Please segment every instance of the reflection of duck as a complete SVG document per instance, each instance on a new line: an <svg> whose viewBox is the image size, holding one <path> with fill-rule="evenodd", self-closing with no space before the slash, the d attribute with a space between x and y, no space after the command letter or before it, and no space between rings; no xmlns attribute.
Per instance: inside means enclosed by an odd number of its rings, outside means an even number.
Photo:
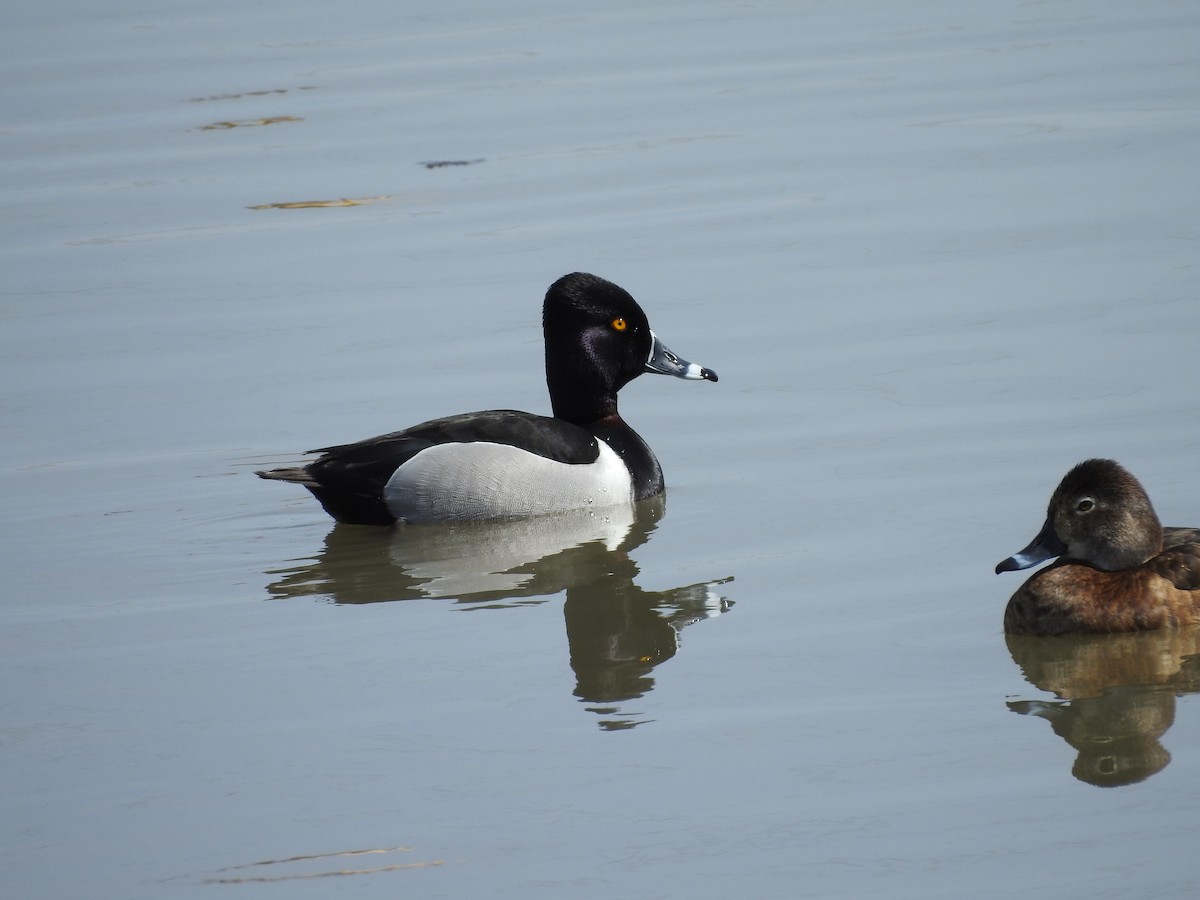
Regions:
<svg viewBox="0 0 1200 900"><path fill-rule="evenodd" d="M310 490L330 515L341 522L372 525L493 519L626 503L661 494L665 486L660 466L649 446L619 417L617 392L644 371L717 382L716 373L676 357L652 332L644 312L628 293L616 285L590 274L574 273L557 280L547 291L543 308L546 372L553 417L510 410L488 410L433 420L399 432L315 451L322 456L305 466L257 472L260 477L300 484Z"/></svg>
<svg viewBox="0 0 1200 900"><path fill-rule="evenodd" d="M713 584L699 584L662 591L645 591L633 582L639 571L628 552L646 541L665 511L662 495L633 505L500 521L411 526L396 532L337 525L327 535L325 548L315 560L270 575L280 576L268 589L274 598L326 595L339 603L363 603L436 597L493 608L540 602L565 591L564 611L572 667L577 678L576 697L602 706L594 711L611 717L601 727L612 729L638 724L612 704L640 697L653 687L652 668L676 654L679 631L687 625L727 610L731 603L716 595Z"/></svg>
<svg viewBox="0 0 1200 900"><path fill-rule="evenodd" d="M1011 655L1029 681L1042 690L1054 693L1059 699L1008 702L1012 711L1047 719L1056 733L1078 751L1072 772L1079 780L1099 786L1118 786L1144 780L1167 766L1171 757L1158 741L1174 722L1176 694L1200 692L1200 629L1184 629L1104 635L1073 635L1050 637L1008 635L1006 639Z"/></svg>
<svg viewBox="0 0 1200 900"><path fill-rule="evenodd" d="M644 591L633 582L638 567L625 555L610 578L568 587L564 611L572 667L578 680L575 695L582 701L599 704L593 711L610 716L620 711L611 704L640 697L654 687L649 673L658 665L674 656L678 648L680 630L688 624L725 612L732 603L716 594L711 584L698 584L661 592ZM637 724L627 717L603 720L601 727L613 730Z"/></svg>
<svg viewBox="0 0 1200 900"><path fill-rule="evenodd" d="M1007 634L1055 634L1125 632L1200 624L1200 529L1163 528L1142 486L1130 473L1112 460L1094 459L1081 463L1068 472L1052 495L1044 527L1028 547L997 565L996 573L1027 568L1056 556L1062 559L1032 576L1010 599L1003 619Z"/></svg>

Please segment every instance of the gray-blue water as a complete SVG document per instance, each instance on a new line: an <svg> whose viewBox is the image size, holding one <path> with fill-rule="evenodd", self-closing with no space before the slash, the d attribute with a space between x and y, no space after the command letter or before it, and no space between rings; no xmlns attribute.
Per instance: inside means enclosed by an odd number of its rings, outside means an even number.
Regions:
<svg viewBox="0 0 1200 900"><path fill-rule="evenodd" d="M1200 283L1200 9L1174 2L828 3L376 3L47 4L13 0L0 26L0 447L4 580L0 620L0 892L6 897L249 897L660 898L1194 897L1200 745L1194 634L1009 646L999 624L1018 577L991 568L1032 538L1062 472L1086 456L1114 456L1141 478L1167 524L1199 525ZM721 373L718 385L643 377L622 393L622 412L657 451L669 485L665 504L622 515L402 533L336 528L302 489L255 480L253 469L296 461L302 451L477 408L546 410L539 315L546 285L572 270L593 271L631 290L672 349Z"/></svg>

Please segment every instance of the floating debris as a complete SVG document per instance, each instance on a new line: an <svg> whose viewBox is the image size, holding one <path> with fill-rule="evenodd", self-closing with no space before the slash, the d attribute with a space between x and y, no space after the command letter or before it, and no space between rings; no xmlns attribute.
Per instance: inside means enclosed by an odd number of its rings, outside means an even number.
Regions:
<svg viewBox="0 0 1200 900"><path fill-rule="evenodd" d="M261 204L248 207L253 210L280 209L297 209L343 207L357 206L389 201L392 197L384 195L375 197L359 198L343 198L328 200L318 200L272 203Z"/></svg>
<svg viewBox="0 0 1200 900"><path fill-rule="evenodd" d="M413 851L411 847L399 846L374 849L354 850L320 854L302 855L282 859L264 860L253 863L228 867L217 871L216 876L204 880L208 884L232 884L277 882L291 880L370 874L431 867L444 865L444 860L435 860L394 864L358 869L346 869L342 868L311 872L302 872L273 875L250 874L246 875L225 875L236 871L256 870L261 867L318 861L336 858Z"/></svg>
<svg viewBox="0 0 1200 900"><path fill-rule="evenodd" d="M418 164L428 169L433 169L456 166L464 166L476 164L484 162L483 158L469 160L451 160L425 161Z"/></svg>
<svg viewBox="0 0 1200 900"><path fill-rule="evenodd" d="M256 119L222 121L203 126L199 130L224 130L243 127L265 126L285 122L296 122L303 121L302 117L288 116L276 116Z"/></svg>
<svg viewBox="0 0 1200 900"><path fill-rule="evenodd" d="M240 99L248 97L259 97L287 93L289 89L269 89L267 90L260 90L237 93L230 93L215 95L204 97L194 97L190 98L190 102L210 102ZM294 89L297 90L316 90L317 86L301 86Z"/></svg>

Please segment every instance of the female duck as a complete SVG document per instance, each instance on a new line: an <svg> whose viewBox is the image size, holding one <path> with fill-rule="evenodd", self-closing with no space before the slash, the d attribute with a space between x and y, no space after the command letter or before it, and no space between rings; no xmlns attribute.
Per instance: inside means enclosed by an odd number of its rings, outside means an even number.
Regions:
<svg viewBox="0 0 1200 900"><path fill-rule="evenodd" d="M647 444L621 419L617 409L617 391L644 371L717 382L716 373L676 357L652 332L642 309L624 289L594 275L574 273L561 278L548 289L543 308L546 368L553 418L508 409L474 412L434 420L400 431L353 443L314 450L322 456L304 467L256 472L260 477L301 484L313 493L329 514L340 522L375 525L502 518L632 502L661 493L665 489L661 467Z"/></svg>
<svg viewBox="0 0 1200 900"><path fill-rule="evenodd" d="M1200 624L1200 529L1163 528L1140 482L1113 460L1093 459L1081 463L1068 472L1051 497L1045 525L1029 546L996 566L997 573L1028 568L1053 557L1063 557L1031 578L1009 599L1003 625L1007 634L1044 634L1125 632Z"/></svg>

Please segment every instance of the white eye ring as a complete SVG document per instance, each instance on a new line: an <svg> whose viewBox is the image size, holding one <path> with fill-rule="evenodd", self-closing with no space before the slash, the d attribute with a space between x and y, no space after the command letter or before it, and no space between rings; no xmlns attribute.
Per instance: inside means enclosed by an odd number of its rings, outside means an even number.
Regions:
<svg viewBox="0 0 1200 900"><path fill-rule="evenodd" d="M1076 511L1085 513L1091 511L1095 505L1094 500L1089 497L1083 497L1078 503L1076 507Z"/></svg>

